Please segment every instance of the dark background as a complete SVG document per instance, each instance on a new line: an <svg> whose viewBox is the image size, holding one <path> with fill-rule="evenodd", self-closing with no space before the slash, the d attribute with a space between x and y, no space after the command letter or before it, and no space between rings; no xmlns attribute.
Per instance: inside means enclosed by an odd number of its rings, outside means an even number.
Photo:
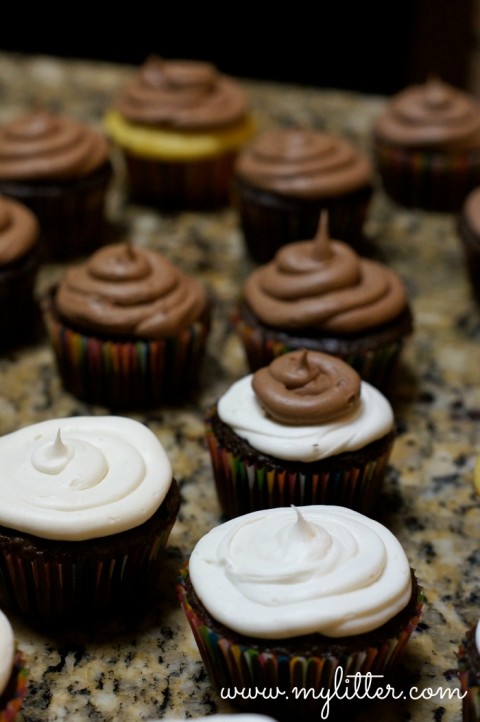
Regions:
<svg viewBox="0 0 480 722"><path fill-rule="evenodd" d="M277 3L264 4L259 0L256 5L234 4L172 7L142 2L128 3L128 12L123 15L120 6L98 4L95 12L87 6L78 5L62 17L60 10L50 18L45 8L36 18L28 11L28 26L12 17L3 17L0 29L0 50L110 61L138 65L152 52L167 58L205 59L215 63L222 71L239 77L274 80L324 87L356 90L367 93L392 94L411 82L423 82L429 74L436 74L444 80L460 87L467 87L471 52L476 41L473 26L474 0L384 0L378 3L360 2L291 2L283 12ZM101 23L101 8L109 15L108 22Z"/></svg>

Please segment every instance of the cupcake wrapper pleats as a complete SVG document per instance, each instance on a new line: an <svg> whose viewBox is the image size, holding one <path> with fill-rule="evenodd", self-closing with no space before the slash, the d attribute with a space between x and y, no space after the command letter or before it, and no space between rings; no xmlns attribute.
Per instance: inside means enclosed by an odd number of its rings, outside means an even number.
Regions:
<svg viewBox="0 0 480 722"><path fill-rule="evenodd" d="M383 391L387 388L393 371L401 354L404 343L403 337L396 339L377 347L349 353L344 353L332 348L320 338L313 339L304 338L296 339L292 336L288 341L275 337L275 333L264 329L260 326L251 326L234 311L232 315L232 320L245 352L249 368L252 372L269 364L280 355L296 350L305 348L332 354L342 359L356 370L362 378Z"/></svg>
<svg viewBox="0 0 480 722"><path fill-rule="evenodd" d="M376 140L373 145L377 165L385 191L392 199L402 205L421 208L432 211L454 212L459 211L468 192L480 184L480 151L457 151L451 154L393 147Z"/></svg>
<svg viewBox="0 0 480 722"><path fill-rule="evenodd" d="M339 197L325 198L314 200L291 198L254 188L237 179L233 195L238 208L243 235L249 255L258 263L264 263L272 259L278 249L288 243L314 238L317 230L321 211L327 208L329 215L329 228L332 238L338 238L356 247L363 246L363 227L372 194L372 188L368 186Z"/></svg>
<svg viewBox="0 0 480 722"><path fill-rule="evenodd" d="M420 587L415 612L409 622L396 636L387 639L379 646L373 646L340 656L329 653L306 656L265 651L232 641L210 626L198 615L188 596L185 583L189 571L183 569L178 589L180 602L190 625L202 659L217 692L224 698L229 691L233 703L259 713L271 714L276 712L281 714L281 719L320 719L320 712L325 703L325 692L333 689L341 671L341 678L358 673L363 674L384 675L399 658L418 622L423 604L423 594ZM249 689L254 696L256 691L271 691L274 696L277 690L286 693L277 700L266 700L259 694L256 699L244 700L240 694L233 698L232 692Z"/></svg>
<svg viewBox="0 0 480 722"><path fill-rule="evenodd" d="M162 528L154 539L133 548L127 553L87 557L76 557L73 551L70 559L47 558L41 555L25 556L9 551L0 551L0 605L15 610L27 618L49 620L74 616L84 617L92 613L117 609L134 601L150 588L159 577L163 560L163 551L171 529L171 525L167 528Z"/></svg>
<svg viewBox="0 0 480 722"><path fill-rule="evenodd" d="M175 336L159 339L122 341L108 340L79 332L64 325L52 311L51 299L45 299L43 307L47 328L56 358L60 376L66 389L74 395L90 402L112 408L150 407L163 403L172 403L189 397L195 389L209 331L209 320L199 321Z"/></svg>
<svg viewBox="0 0 480 722"><path fill-rule="evenodd" d="M202 160L180 162L173 162L147 159L124 151L129 193L132 200L142 203L147 203L166 210L195 209L200 210L220 207L230 203L233 172L236 152L228 152L213 158Z"/></svg>
<svg viewBox="0 0 480 722"><path fill-rule="evenodd" d="M41 233L40 242L42 256L47 259L60 260L67 260L93 251L108 241L108 225L105 206L107 192L113 171L109 161L96 171L87 176L64 183L40 183L34 184L7 182L0 183L0 191L24 204L32 210L39 220Z"/></svg>
<svg viewBox="0 0 480 722"><path fill-rule="evenodd" d="M343 463L336 466L327 460L327 464L316 463L300 465L302 470L281 467L281 460L276 459L273 466L224 445L217 437L207 416L205 423L207 446L210 454L217 494L222 510L227 517L232 518L255 510L294 505L327 504L345 506L367 514L373 511L379 496L393 443L393 436L366 458L351 454L351 461L348 465Z"/></svg>

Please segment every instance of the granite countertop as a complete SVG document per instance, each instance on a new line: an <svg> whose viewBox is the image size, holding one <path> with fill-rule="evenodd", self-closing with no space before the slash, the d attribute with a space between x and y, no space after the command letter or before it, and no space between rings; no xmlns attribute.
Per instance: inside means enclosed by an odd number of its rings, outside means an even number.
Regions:
<svg viewBox="0 0 480 722"><path fill-rule="evenodd" d="M417 329L407 344L394 384L392 399L399 431L386 479L381 519L400 539L426 592L425 612L400 665L410 684L433 692L432 699L375 702L354 720L368 719L373 713L387 721L461 720L461 702L448 696L457 689L456 656L458 645L467 628L478 619L480 592L480 500L474 496L472 478L475 456L480 450L480 313L471 299L453 216L401 209L389 201L378 187L365 228L374 254L397 270L408 283ZM109 200L108 213L137 242L152 245L209 285L218 301L199 394L195 403L134 416L148 425L165 445L181 488L182 506L166 550L164 596L144 617L120 621L107 630L44 635L12 617L15 632L29 668L29 688L23 711L24 722L71 719L130 721L171 715L181 719L233 710L213 692L192 637L176 599L174 585L180 563L203 533L221 521L201 426L203 411L224 389L247 371L244 356L228 324L228 311L249 268L233 208L218 213L166 215L126 204L119 172ZM132 67L0 53L0 123L15 116L37 101L100 126L105 108L121 83L134 71ZM344 134L369 153L369 128L386 99L345 92L244 81L261 127L302 124ZM0 434L55 416L105 413L104 409L84 404L62 391L49 345L43 341L0 357ZM43 266L38 281L38 293L62 270L60 265Z"/></svg>

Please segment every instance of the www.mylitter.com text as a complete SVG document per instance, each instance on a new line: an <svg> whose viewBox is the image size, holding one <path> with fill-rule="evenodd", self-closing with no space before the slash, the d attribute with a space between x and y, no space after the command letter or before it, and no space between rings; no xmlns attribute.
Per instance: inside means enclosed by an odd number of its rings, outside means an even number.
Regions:
<svg viewBox="0 0 480 722"><path fill-rule="evenodd" d="M403 690L398 691L390 684L380 685L379 680L383 679L383 675L375 675L368 672L364 674L358 673L350 675L344 675L342 668L337 668L332 685L328 688L317 689L302 687L292 687L289 691L274 687L223 687L220 692L222 699L234 701L238 698L245 700L267 700L280 701L284 699L305 700L319 700L324 702L319 711L320 719L328 719L330 712L330 705L333 700L398 700L402 699L419 700L430 700L436 698L440 700L463 699L466 693L457 688L428 687L422 688L413 686L407 691Z"/></svg>

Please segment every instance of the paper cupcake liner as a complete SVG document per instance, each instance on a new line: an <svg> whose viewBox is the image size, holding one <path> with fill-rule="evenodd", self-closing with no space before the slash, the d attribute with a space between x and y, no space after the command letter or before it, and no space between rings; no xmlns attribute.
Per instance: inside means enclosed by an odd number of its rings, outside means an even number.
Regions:
<svg viewBox="0 0 480 722"><path fill-rule="evenodd" d="M23 554L21 548L17 553L11 549L0 549L0 603L29 619L46 621L73 618L86 618L89 614L120 609L138 600L151 589L159 578L163 562L163 552L173 524L173 518L168 527L160 529L155 537L120 554L110 553L98 553L93 539L91 553L81 556L72 551L71 558L60 559L56 556Z"/></svg>
<svg viewBox="0 0 480 722"><path fill-rule="evenodd" d="M34 296L35 283L39 262L38 252L32 251L28 256L9 267L0 269L0 306L3 310L0 325L0 349L19 343L24 343L33 337L39 320L38 306Z"/></svg>
<svg viewBox="0 0 480 722"><path fill-rule="evenodd" d="M0 701L0 722L14 722L20 710L27 691L27 670L24 663L23 655L17 650L15 657L10 683L7 688L8 692L11 684L12 692L3 709L1 709L2 705L2 701Z"/></svg>
<svg viewBox="0 0 480 722"><path fill-rule="evenodd" d="M395 201L401 205L421 208L432 211L456 212L460 210L467 194L480 183L480 151L463 152L459 151L454 154L438 153L416 150L406 150L386 145L377 141L373 143L376 164L386 193Z"/></svg>
<svg viewBox="0 0 480 722"><path fill-rule="evenodd" d="M460 644L458 652L458 661L459 679L461 692L465 694L462 701L463 722L479 722L480 718L480 668L474 669L468 648L474 643L475 627L469 630L465 640Z"/></svg>
<svg viewBox="0 0 480 722"><path fill-rule="evenodd" d="M153 160L131 154L123 150L125 162L129 197L133 201L171 211L180 210L208 210L228 205L231 201L233 174L236 152L226 152L217 157L194 161L176 162Z"/></svg>
<svg viewBox="0 0 480 722"><path fill-rule="evenodd" d="M243 449L242 442L234 448L218 438L211 421L216 410L212 409L205 419L205 437L210 456L217 494L222 511L229 519L252 511L280 506L322 504L345 506L365 514L372 513L378 500L394 440L393 433L371 444L371 450L366 447L361 452L352 452L310 463L298 463L296 470L294 462L284 462L280 459L269 459L259 454L256 459L250 446Z"/></svg>
<svg viewBox="0 0 480 722"><path fill-rule="evenodd" d="M147 408L164 403L175 403L190 397L196 388L209 330L209 317L199 321L175 336L157 339L115 341L101 338L74 330L63 323L53 310L51 296L42 300L42 308L50 341L53 347L60 376L64 386L69 392L81 399L110 408Z"/></svg>
<svg viewBox="0 0 480 722"><path fill-rule="evenodd" d="M105 213L105 205L106 195L113 171L111 164L107 163L91 175L63 183L59 182L28 183L4 182L0 183L0 191L24 204L34 212L40 222L40 244L42 256L47 259L58 260L66 260L91 252L108 241L108 225Z"/></svg>
<svg viewBox="0 0 480 722"><path fill-rule="evenodd" d="M288 243L314 238L317 231L321 209L327 209L329 213L329 228L331 237L339 239L357 247L363 246L363 226L372 195L372 188L368 186L341 197L327 198L312 201L286 197L254 188L237 179L233 195L238 209L245 245L251 258L258 263L264 263L272 259L278 249Z"/></svg>
<svg viewBox="0 0 480 722"><path fill-rule="evenodd" d="M189 597L187 590L188 569L184 568L181 572L178 588L179 600L190 626L204 664L218 694L225 698L226 691L251 690L253 695L258 690L284 691L286 695L277 700L266 700L260 695L255 699L245 700L239 695L229 701L258 713L280 714L282 719L320 719L320 713L325 703L325 691L334 689L341 668L343 680L346 675L362 674L385 675L399 659L419 620L423 604L423 593L419 587L415 610L408 622L398 633L379 644L337 655L333 652L318 654L303 655L293 650L288 654L280 654L268 650L272 640L265 640L265 650L230 639L204 620ZM300 695L295 695L294 688L300 689Z"/></svg>
<svg viewBox="0 0 480 722"><path fill-rule="evenodd" d="M268 365L277 357L288 352L300 349L305 349L324 352L340 358L353 367L363 379L382 391L386 391L394 369L397 364L403 348L405 339L403 334L397 338L392 338L370 348L366 345L360 349L349 352L345 351L345 342L339 348L332 339L312 338L305 337L297 338L283 334L276 335L274 330L270 330L258 325L250 325L238 310L234 309L231 316L232 323L235 328L244 349L248 365L251 372Z"/></svg>

